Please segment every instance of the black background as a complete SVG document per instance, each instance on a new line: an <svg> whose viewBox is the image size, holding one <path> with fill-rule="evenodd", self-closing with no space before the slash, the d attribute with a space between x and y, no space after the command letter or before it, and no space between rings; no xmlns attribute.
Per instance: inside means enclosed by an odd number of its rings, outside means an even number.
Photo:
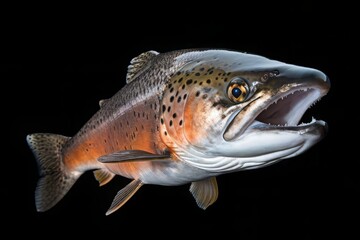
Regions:
<svg viewBox="0 0 360 240"><path fill-rule="evenodd" d="M356 136L357 118L347 109L355 107L352 80L347 56L351 51L352 31L348 30L351 20L343 17L341 22L334 13L342 10L328 11L325 6L317 7L305 3L283 9L275 5L264 6L261 12L257 6L239 8L225 4L210 6L206 9L180 5L165 11L157 7L149 9L145 14L133 8L108 6L100 9L83 6L74 10L71 5L63 8L49 7L42 11L42 6L31 6L31 10L12 8L14 13L4 18L1 60L1 86L5 139L3 165L2 197L6 223L4 230L9 230L13 236L23 232L29 236L48 238L45 229L53 236L92 236L99 234L116 238L137 237L144 233L147 237L166 238L197 235L206 238L219 234L224 237L231 236L241 239L283 238L288 239L317 239L337 233L348 234L358 225L359 188L355 163L357 157L351 157L354 143L344 133L349 132ZM128 64L131 59L144 51L153 50L164 52L172 50L197 47L206 48L225 48L257 54L285 62L319 69L328 75L332 84L329 94L307 112L305 120L310 120L312 115L329 123L329 132L326 138L304 154L263 169L234 173L218 177L220 195L217 202L205 211L199 209L188 190L189 185L175 187L145 186L122 208L110 216L104 215L117 191L130 181L119 176L106 186L99 188L91 172L85 173L77 182L61 202L48 212L37 214L34 202L34 192L38 176L35 160L27 146L25 139L27 134L37 132L49 132L73 136L98 109L98 100L113 96L125 83L125 77Z"/></svg>

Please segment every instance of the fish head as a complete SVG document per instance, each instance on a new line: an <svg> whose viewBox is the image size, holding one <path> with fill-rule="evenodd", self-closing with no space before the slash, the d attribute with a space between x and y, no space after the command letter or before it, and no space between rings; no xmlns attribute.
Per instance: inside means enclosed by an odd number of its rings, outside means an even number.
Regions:
<svg viewBox="0 0 360 240"><path fill-rule="evenodd" d="M309 123L300 123L305 111L329 91L330 83L326 75L318 70L284 63L255 55L223 50L211 50L195 53L190 52L177 57L191 59L173 74L165 88L162 100L161 121L161 138L175 156L191 165L204 170L218 173L263 167L283 159L295 156L307 150L324 137L327 129L327 124L323 121L314 119Z"/></svg>

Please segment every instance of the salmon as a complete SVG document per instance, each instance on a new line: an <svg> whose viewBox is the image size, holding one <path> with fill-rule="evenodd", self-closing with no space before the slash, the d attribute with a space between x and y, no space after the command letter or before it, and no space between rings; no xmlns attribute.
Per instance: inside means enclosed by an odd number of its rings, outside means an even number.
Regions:
<svg viewBox="0 0 360 240"><path fill-rule="evenodd" d="M35 192L36 209L41 212L50 209L59 202L83 173L92 170L101 187L117 175L130 179L130 183L118 191L106 215L111 214L125 204L143 185L150 184L169 186L190 184L190 190L200 208L205 209L217 201L218 193L217 176L228 173L264 167L301 154L319 142L326 134L328 126L324 121L312 119L309 123L301 123L301 119L308 108L326 95L330 88L330 81L324 73L315 69L288 64L256 55L227 50L207 49L188 49L162 53L150 51L141 54L131 60L126 78L126 85L110 98L100 101L100 108L93 116L74 136L70 137L48 133L36 133L27 135L27 141L37 160L40 176Z"/></svg>

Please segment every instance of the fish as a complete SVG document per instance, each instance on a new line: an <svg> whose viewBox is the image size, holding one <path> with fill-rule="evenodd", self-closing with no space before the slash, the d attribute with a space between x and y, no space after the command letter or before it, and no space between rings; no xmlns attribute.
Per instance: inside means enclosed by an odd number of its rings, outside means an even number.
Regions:
<svg viewBox="0 0 360 240"><path fill-rule="evenodd" d="M259 55L224 49L184 49L161 53L152 50L142 53L130 61L126 77L126 85L109 99L99 100L100 108L74 136L70 137L48 133L34 133L26 135L26 140L38 164L39 178L35 191L35 204L38 212L44 212L55 206L65 195L81 175L91 170L101 187L118 175L128 179L129 183L118 191L105 215L113 213L121 207L144 185L176 186L190 184L189 190L200 208L206 209L216 202L219 193L216 177L224 174L261 168L304 153L326 136L328 126L326 121L313 119L305 124L301 121L306 111L328 93L330 86L330 81L326 74L319 70L273 60Z"/></svg>

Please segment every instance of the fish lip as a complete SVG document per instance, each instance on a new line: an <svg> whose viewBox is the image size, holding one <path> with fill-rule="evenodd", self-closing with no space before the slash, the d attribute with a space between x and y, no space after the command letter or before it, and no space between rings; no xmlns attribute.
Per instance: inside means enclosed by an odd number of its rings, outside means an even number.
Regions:
<svg viewBox="0 0 360 240"><path fill-rule="evenodd" d="M307 123L303 123L299 125L295 126L279 126L271 125L263 123L256 121L253 122L248 129L254 130L273 131L271 130L290 131L296 131L299 135L306 134L310 134L324 136L327 134L328 130L328 125L325 121L321 120L316 120L314 117L311 122Z"/></svg>
<svg viewBox="0 0 360 240"><path fill-rule="evenodd" d="M231 137L226 137L227 131L236 120L243 110L247 110L253 106L249 103L243 108L233 113L229 120L232 119L227 125L224 132L223 137L226 141L235 141L242 137L247 132L252 130L281 131L289 131L296 132L301 135L304 134L318 134L323 137L327 132L328 127L325 121L313 119L310 123L299 124L300 120L308 109L322 98L328 91L330 86L329 84L325 86L299 83L286 87L287 90L280 91L275 95L264 101L264 103L250 111L254 111L253 116L244 123L239 125L239 131ZM302 99L299 99L294 105L304 103L303 107L300 106L300 111L298 112L296 117L290 117L289 121L274 123L268 123L256 120L274 104L276 104L281 100L286 99L295 94L307 92L308 91L314 95L308 94ZM259 96L251 102L262 100L265 96ZM295 109L290 108L288 112L284 112L284 114L293 112ZM329 81L327 77L325 81Z"/></svg>

